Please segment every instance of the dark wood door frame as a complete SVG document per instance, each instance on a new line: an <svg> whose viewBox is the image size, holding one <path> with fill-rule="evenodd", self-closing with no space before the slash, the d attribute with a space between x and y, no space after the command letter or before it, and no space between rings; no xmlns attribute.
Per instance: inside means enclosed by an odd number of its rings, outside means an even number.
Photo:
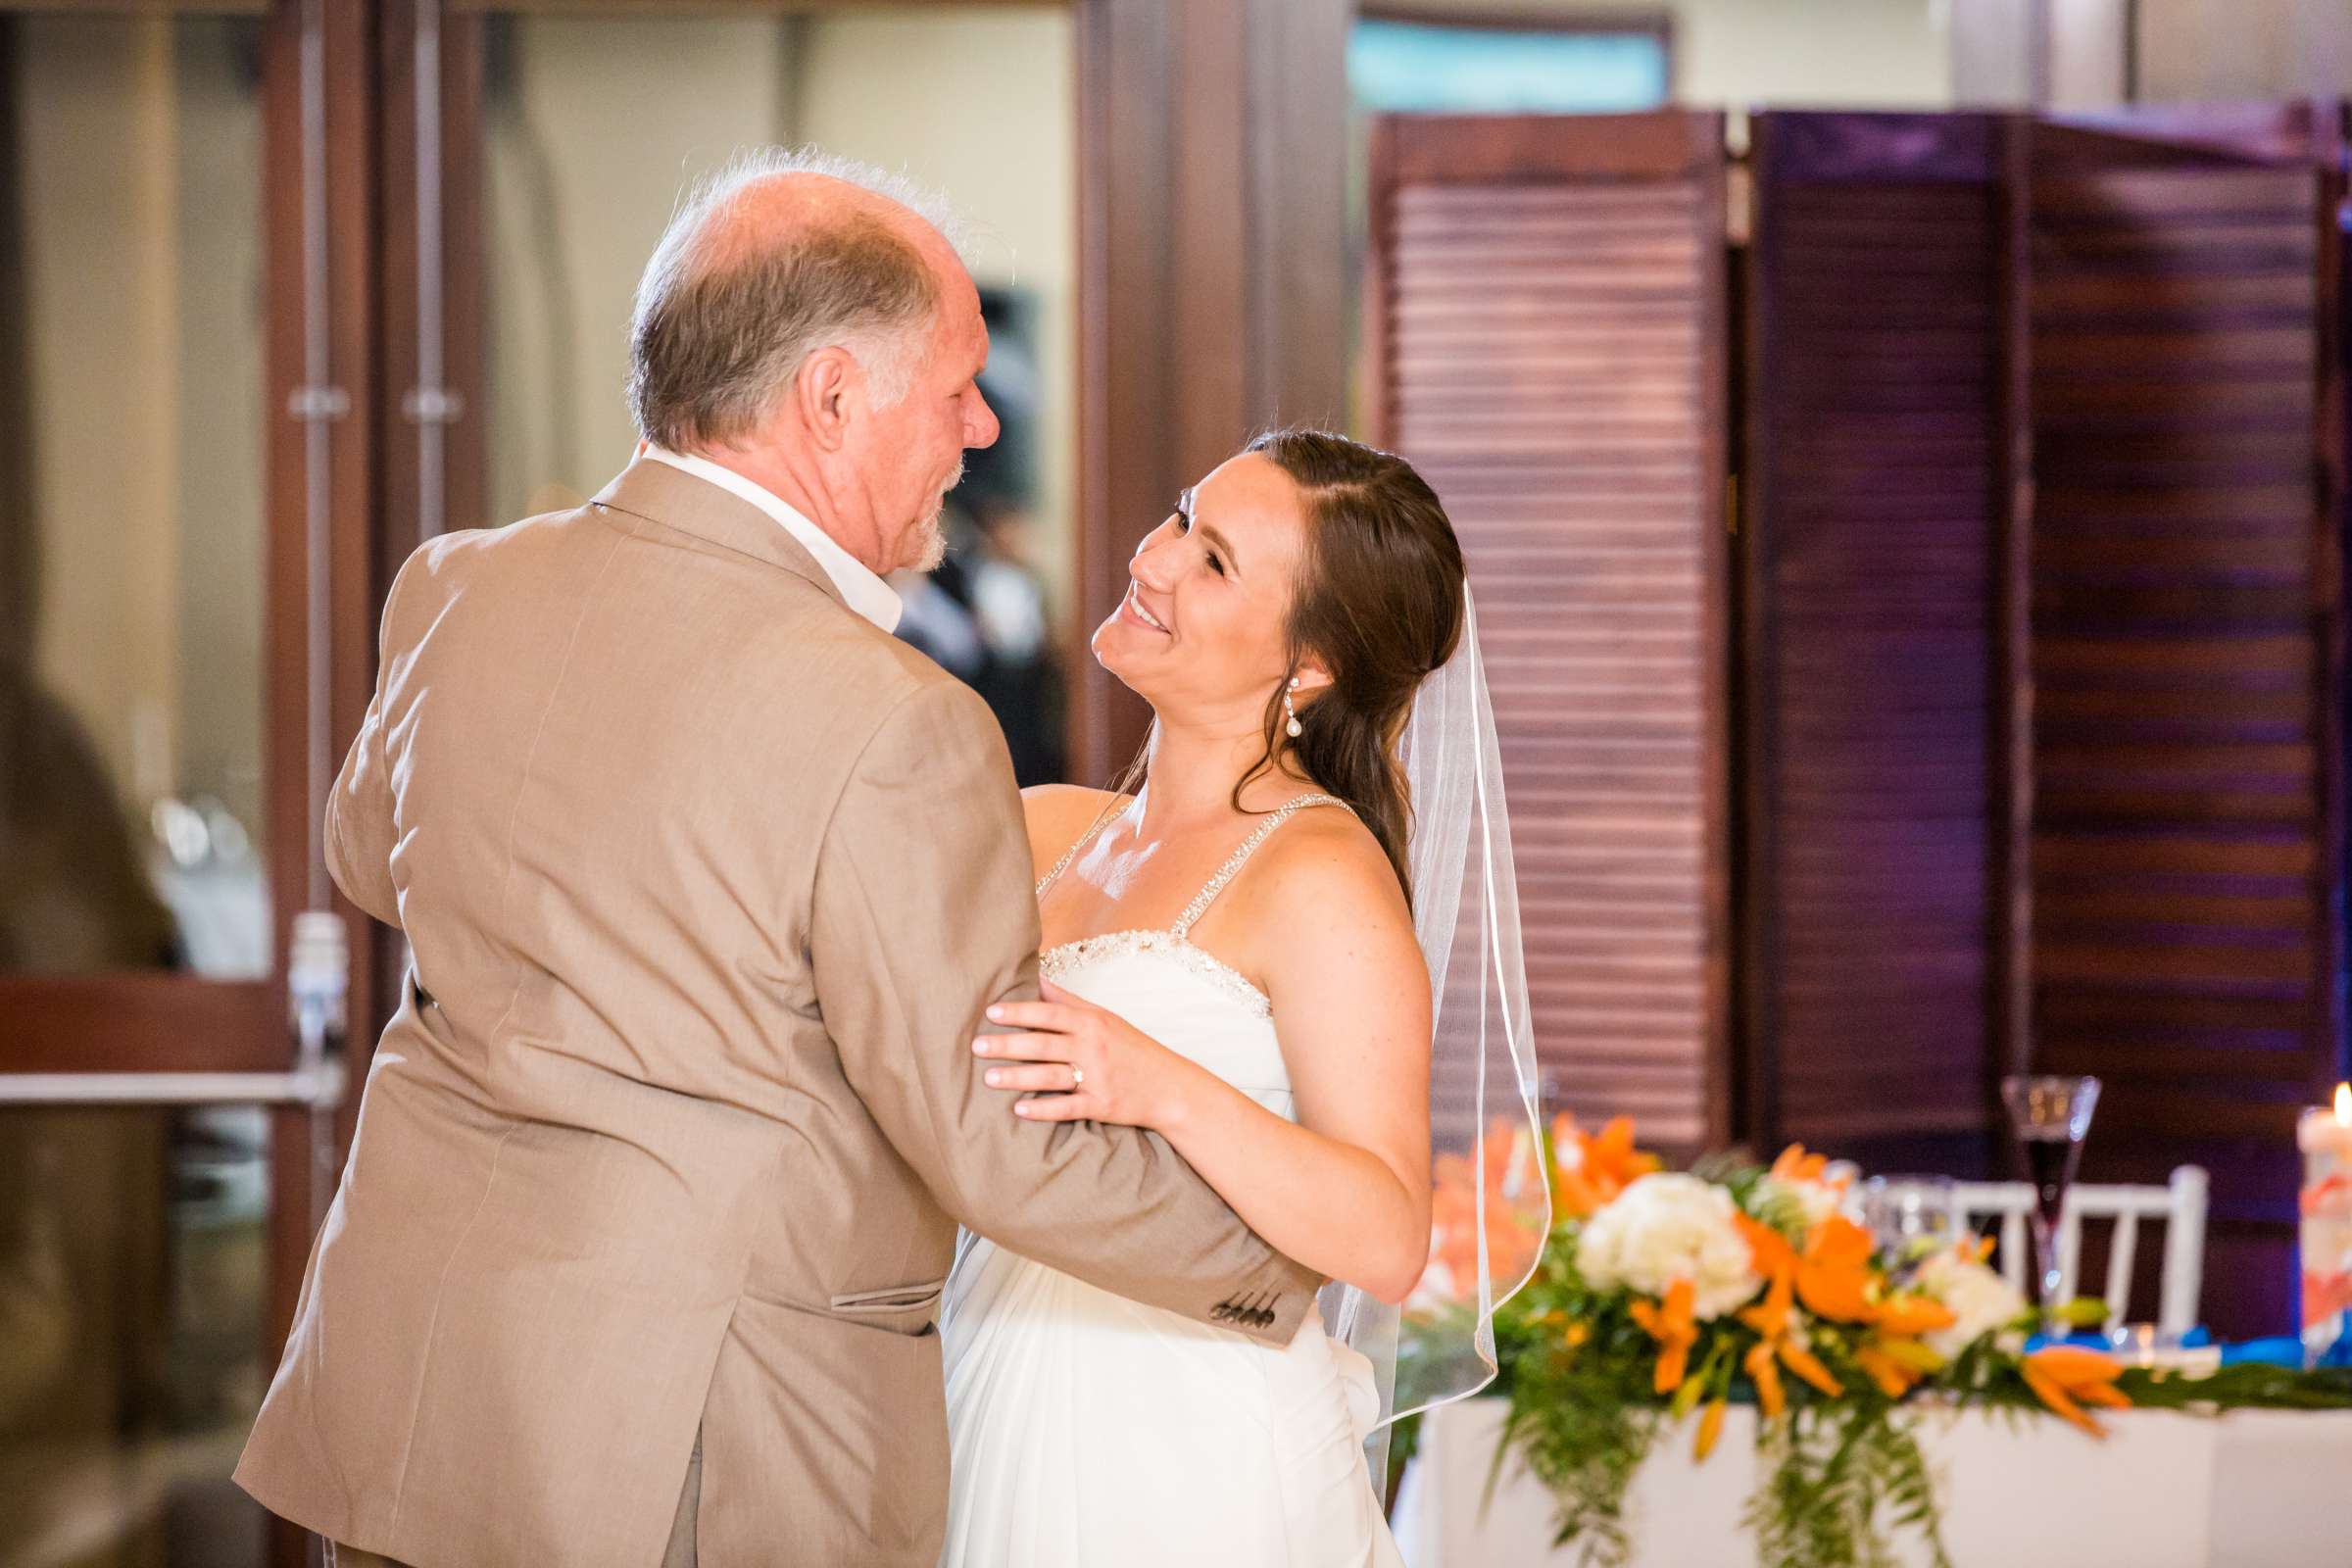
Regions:
<svg viewBox="0 0 2352 1568"><path fill-rule="evenodd" d="M295 910L332 906L350 934L347 1058L354 1066L330 1149L314 1147L321 1132L309 1108L282 1105L270 1113L272 1161L268 1333L274 1348L291 1326L313 1240L325 1215L314 1209L323 1158L339 1169L381 1005L384 971L370 959L372 920L328 884L322 869L322 801L373 691L377 593L372 571L374 331L371 225L374 217L372 98L368 89L370 0L271 0L266 66L268 103L266 265L269 333L267 485L271 521L267 742L277 791L297 804L272 811L273 952L286 954ZM271 1519L270 1559L283 1568L309 1561L309 1537L285 1521ZM329 587L325 625L312 629L310 562L322 545ZM282 971L271 987L274 1016L268 1034L283 1061L292 1054ZM311 671L324 645L328 735L313 737ZM324 475L313 472L312 419L327 416ZM325 517L314 528L308 514L323 504Z"/></svg>
<svg viewBox="0 0 2352 1568"><path fill-rule="evenodd" d="M1256 429L1281 423L1340 424L1346 409L1346 36L1352 10L1347 0L1079 0L1080 455L1076 571L1063 626L1072 694L1069 750L1073 779L1100 785L1139 751L1149 720L1144 705L1093 662L1086 640L1126 592L1126 564L1136 542L1169 513L1178 490L1231 455Z"/></svg>

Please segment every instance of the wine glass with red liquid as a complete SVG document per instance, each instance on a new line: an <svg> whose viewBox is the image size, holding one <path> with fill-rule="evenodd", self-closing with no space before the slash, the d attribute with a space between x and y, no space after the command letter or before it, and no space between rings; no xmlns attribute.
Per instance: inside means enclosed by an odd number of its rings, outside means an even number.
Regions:
<svg viewBox="0 0 2352 1568"><path fill-rule="evenodd" d="M2064 1335L2061 1262L2058 1253L2059 1225L2067 1191L2073 1180L2100 1092L2100 1079L2089 1076L2011 1076L2002 1080L2002 1097L2016 1134L2022 1145L2034 1191L2031 1229L2042 1331L2054 1337Z"/></svg>

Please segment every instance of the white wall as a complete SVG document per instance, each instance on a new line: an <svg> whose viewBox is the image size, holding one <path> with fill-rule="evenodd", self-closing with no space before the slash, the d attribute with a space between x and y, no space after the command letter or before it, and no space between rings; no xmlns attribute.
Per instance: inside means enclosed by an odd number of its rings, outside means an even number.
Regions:
<svg viewBox="0 0 2352 1568"><path fill-rule="evenodd" d="M494 93L488 109L487 226L491 270L489 377L490 517L453 523L500 522L580 502L628 462L637 436L624 400L630 306L638 276L684 188L746 146L778 140L784 129L785 32L773 19L532 16L514 23L512 93Z"/></svg>
<svg viewBox="0 0 2352 1568"><path fill-rule="evenodd" d="M2352 93L2352 0L2144 0L2136 6L2114 0L1958 0L1954 58L1961 101L2020 107L2039 102L2063 111L2105 109L2130 101L2163 104L2288 99ZM2036 84L2037 29L2047 38ZM2136 67L2136 94L2129 79Z"/></svg>
<svg viewBox="0 0 2352 1568"><path fill-rule="evenodd" d="M2049 44L2039 72L2050 103L2061 108L2106 107L2121 98L2126 18L2136 14L2139 98L2152 103L2352 95L2352 0L2144 0L2134 8L2117 0L1667 0L1674 26L1677 101L1696 107L2024 107L2035 93L2034 30L2046 29ZM1561 16L1624 14L1619 0L1513 0L1510 11ZM1415 12L1493 14L1492 0L1413 0Z"/></svg>
<svg viewBox="0 0 2352 1568"><path fill-rule="evenodd" d="M2352 94L2352 0L2163 0L2140 7L2141 98L2152 103Z"/></svg>

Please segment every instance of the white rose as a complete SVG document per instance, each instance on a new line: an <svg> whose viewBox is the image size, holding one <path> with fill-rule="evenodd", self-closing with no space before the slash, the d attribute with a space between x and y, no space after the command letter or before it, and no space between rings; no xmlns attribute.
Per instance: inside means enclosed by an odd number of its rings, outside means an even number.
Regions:
<svg viewBox="0 0 2352 1568"><path fill-rule="evenodd" d="M1599 1289L1627 1288L1661 1299L1677 1280L1690 1280L1693 1286L1695 1318L1710 1321L1749 1300L1762 1283L1752 1269L1748 1245L1735 1223L1736 1207L1729 1193L1694 1176L1656 1172L1637 1179L1585 1224L1578 1246L1577 1265L1587 1282Z"/></svg>
<svg viewBox="0 0 2352 1568"><path fill-rule="evenodd" d="M1951 1250L1937 1252L1922 1263L1915 1276L1915 1285L1954 1313L1956 1320L1951 1327L1922 1335L1923 1344L1948 1361L1985 1334L2005 1327L2027 1310L2028 1302L1995 1271L1980 1261Z"/></svg>

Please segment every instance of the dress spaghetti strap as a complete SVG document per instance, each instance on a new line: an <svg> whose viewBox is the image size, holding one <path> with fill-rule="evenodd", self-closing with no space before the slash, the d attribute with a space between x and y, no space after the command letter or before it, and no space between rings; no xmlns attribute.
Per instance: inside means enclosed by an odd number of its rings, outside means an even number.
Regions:
<svg viewBox="0 0 2352 1568"><path fill-rule="evenodd" d="M1056 861L1036 883L1034 895L1039 901L1074 860L1132 801L1132 797L1116 796L1116 807L1106 806L1081 836L1070 845Z"/></svg>
<svg viewBox="0 0 2352 1568"><path fill-rule="evenodd" d="M1345 802L1330 794L1314 793L1296 797L1271 811L1236 850L1185 908L1170 931L1180 940L1189 940L1189 931L1203 915L1265 840L1295 814L1307 808L1320 805L1345 806Z"/></svg>

